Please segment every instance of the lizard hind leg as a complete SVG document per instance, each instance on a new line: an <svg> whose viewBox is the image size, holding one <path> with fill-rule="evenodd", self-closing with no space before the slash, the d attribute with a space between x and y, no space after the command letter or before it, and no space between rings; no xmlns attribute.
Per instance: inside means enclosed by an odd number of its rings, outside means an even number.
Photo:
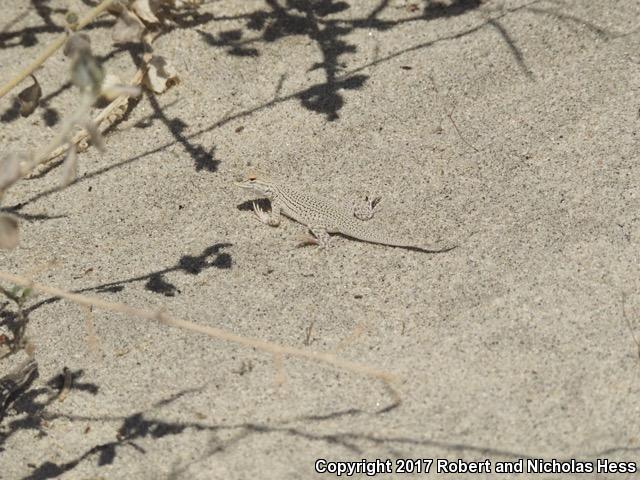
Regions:
<svg viewBox="0 0 640 480"><path fill-rule="evenodd" d="M319 243L317 239L311 234L309 233L305 233L307 234L302 234L298 236L297 237L299 241L298 242L296 246L298 248L310 246L315 246L319 245Z"/></svg>
<svg viewBox="0 0 640 480"><path fill-rule="evenodd" d="M329 246L331 238L325 227L316 226L310 226L309 229L312 235L307 235L303 237L301 242L298 246L316 245L320 248L326 248Z"/></svg>
<svg viewBox="0 0 640 480"><path fill-rule="evenodd" d="M355 217L360 220L364 221L371 220L374 216L376 212L377 207L381 201L382 197L379 196L373 197L369 195L365 195L364 203L358 202L354 205L353 212Z"/></svg>

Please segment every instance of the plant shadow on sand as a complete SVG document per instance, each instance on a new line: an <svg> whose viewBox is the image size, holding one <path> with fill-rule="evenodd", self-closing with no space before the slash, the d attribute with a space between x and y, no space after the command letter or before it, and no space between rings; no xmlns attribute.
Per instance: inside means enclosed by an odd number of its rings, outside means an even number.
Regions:
<svg viewBox="0 0 640 480"><path fill-rule="evenodd" d="M293 36L304 36L319 47L322 57L320 61L307 66L307 70L322 70L325 80L286 95L280 95L284 77L279 80L272 100L236 113L231 113L203 128L193 130L184 118L168 115L154 96L147 96L154 113L136 123L138 128L146 128L156 120L161 120L174 139L135 156L97 170L75 180L72 184L83 181L162 151L177 144L181 145L193 160L195 170L212 173L217 171L221 160L214 157L216 146L207 147L193 142L200 136L234 121L293 100L309 111L324 115L328 122L338 121L345 102L345 91L361 89L372 75L361 72L411 52L430 48L440 43L456 41L487 28L496 31L509 50L522 73L529 81L535 81L535 75L526 62L525 56L512 37L502 20L508 16L525 12L583 26L601 39L614 38L607 30L557 8L541 8L537 6L542 0L534 0L519 7L485 10L481 0L467 0L410 2L403 10L407 15L399 19L390 20L383 18L387 12L399 9L391 6L389 0L381 0L365 15L355 18L334 18L340 14L349 15L352 2L332 0L313 1L309 0L265 0L265 6L248 13L224 16L188 11L172 17L174 23L160 34L167 35L177 29L193 28L206 44L231 56L253 59L261 55L260 47ZM417 44L388 54L351 69L344 68L343 56L358 53L358 45L346 37L359 30L387 32L403 24L432 21L469 15L474 12L482 13L474 26L464 28L456 33ZM134 63L139 64L141 52L134 44L116 45L114 50L101 58L108 59L124 51L129 53ZM55 193L59 188L51 188L9 208L15 214L34 201ZM227 21L241 22L240 27L211 33L205 30L204 26ZM60 92L70 86L67 82L57 91L44 97L41 101L45 106ZM92 28L111 28L116 20L108 20L94 23ZM20 31L4 32L6 38L20 37ZM54 118L56 113L46 112L42 115ZM5 112L7 122L14 118L10 113Z"/></svg>
<svg viewBox="0 0 640 480"><path fill-rule="evenodd" d="M121 449L133 449L140 455L145 455L153 443L145 440L205 431L211 433L209 444L201 457L180 465L175 465L168 478L179 478L186 473L192 463L200 463L237 445L255 435L286 435L300 440L338 446L353 454L362 455L372 449L385 449L388 455L396 457L408 456L405 447L431 447L448 450L453 453L465 452L481 455L496 455L515 458L531 458L525 454L487 447L443 442L421 438L382 436L352 431L341 431L328 432L324 422L345 420L391 414L396 407L388 408L376 413L353 408L320 414L314 414L267 422L246 422L213 424L202 421L190 422L165 421L160 418L162 409L170 407L172 403L181 398L202 391L205 387L186 389L157 402L146 411L138 411L122 416L89 416L45 413L46 404L35 400L42 393L42 389L34 389L29 396L25 395L14 407L19 413L30 412L27 420L15 420L9 423L4 439L19 429L27 428L37 430L40 435L46 435L45 423L58 419L85 424L93 422L117 424L117 432L114 440L88 447L71 460L64 462L45 461L38 465L29 465L34 470L22 480L41 480L55 478L71 471L83 462L94 462L98 467L114 464ZM222 432L234 432L230 438L222 439L216 435ZM95 386L88 392L95 395L98 390ZM53 379L50 384L60 380Z"/></svg>
<svg viewBox="0 0 640 480"><path fill-rule="evenodd" d="M157 402L148 410L134 412L124 416L108 416L92 417L77 415L55 414L46 415L48 420L61 418L73 422L92 423L114 423L118 426L115 440L95 445L84 450L71 460L58 463L46 461L38 465L32 465L33 472L21 480L42 480L54 478L71 471L83 462L94 462L98 467L113 464L121 450L128 448L135 450L140 455L145 455L153 443L145 440L205 431L211 434L208 446L200 457L173 467L167 478L181 478L188 473L191 464L201 463L232 448L254 436L286 435L297 441L304 441L339 447L350 455L366 456L369 451L379 457L381 449L389 458L408 458L416 448L444 451L450 456L476 456L485 458L516 459L537 459L538 455L495 447L457 442L450 442L422 437L379 435L360 431L336 428L328 432L325 422L348 421L355 419L362 422L380 415L393 415L394 408L375 413L353 408L333 411L328 413L305 415L286 419L264 422L219 423L166 421L159 418L161 410L181 398L202 391L205 387L186 389ZM589 459L620 453L638 453L640 449L614 446L598 452L586 453L580 456ZM20 411L27 408L39 410L43 407L27 399L15 408ZM233 432L232 436L223 440L216 435L222 432ZM30 424L28 428L43 429L41 424ZM9 433L17 426L10 424Z"/></svg>
<svg viewBox="0 0 640 480"><path fill-rule="evenodd" d="M231 17L219 18L209 14L188 13L171 28L197 28L199 38L213 49L223 50L226 54L250 60L261 56L260 46L292 36L304 36L318 46L322 60L305 67L323 72L324 80L284 96L280 95L281 80L271 101L227 116L198 131L191 131L187 122L178 116L169 116L154 96L147 98L154 112L138 128L157 120L165 124L173 139L147 152L100 169L74 181L80 182L180 143L191 157L196 171L216 172L221 160L214 159L215 147L207 148L193 141L204 133L221 127L232 121L289 101L296 101L303 108L332 122L339 121L347 98L344 92L363 88L372 74L363 71L408 53L429 48L441 42L455 41L487 27L495 31L507 46L517 66L527 79L535 81L534 71L502 21L503 17L525 11L567 22L584 24L595 36L610 37L605 30L557 10L538 8L536 0L516 9L487 13L490 18L478 18L475 24L458 32L411 46L350 69L344 67L344 57L358 52L358 45L347 36L358 30L391 31L397 26L411 22L424 22L470 14L483 8L481 0L458 0L451 2L424 1L404 19L388 20L381 18L391 6L388 0L379 1L366 16L341 20L335 16L349 13L351 6L348 1L265 0L265 6L252 12ZM58 415L73 421L118 422L118 433L115 441L93 446L70 461L59 463L48 461L34 467L29 479L54 478L73 469L83 461L97 461L99 466L113 463L120 448L133 448L142 455L146 451L136 442L142 439L184 434L186 430L235 431L235 436L229 441L212 441L208 454L212 456L252 435L281 434L325 443L338 444L353 453L360 453L376 446L386 448L392 456L403 455L402 445L416 445L472 454L527 458L522 452L509 452L495 448L443 442L421 438L387 437L351 432L317 433L313 426L330 419L373 415L359 410L352 409L328 414L267 423L210 424L199 422L170 422L149 418L150 412L140 411L121 417L96 418ZM81 289L74 292L117 292L134 282L144 282L144 288L153 293L169 296L180 294L180 289L167 278L167 273L178 272L196 275L208 268L229 269L233 264L231 255L223 250L232 245L219 242L195 256L183 255L176 264L145 274ZM33 388L20 396L13 407L27 418L18 420L7 419L0 432L0 449L10 435L21 429L37 430L39 435L47 435L42 422L48 415L53 419L58 414L46 414L46 408L50 402L36 400L51 389ZM21 32L0 32L0 46L33 45L39 33L57 32L41 2L33 1L44 24ZM234 20L243 23L243 27L212 33L205 29L211 22ZM79 382L83 371L73 372L72 389L98 395L97 385ZM18 215L23 206L59 190L52 188L8 209ZM197 389L181 392L155 406L160 408ZM20 214L26 219L41 221L57 218L36 214ZM11 122L17 115L13 106L2 115L2 121ZM46 124L56 124L56 113L50 109L44 112ZM98 21L90 28L110 28L114 21ZM28 311L58 300L49 299L31 307ZM44 98L47 103L69 85ZM119 46L112 54L128 49ZM612 447L606 453L623 449ZM139 52L129 51L134 59Z"/></svg>

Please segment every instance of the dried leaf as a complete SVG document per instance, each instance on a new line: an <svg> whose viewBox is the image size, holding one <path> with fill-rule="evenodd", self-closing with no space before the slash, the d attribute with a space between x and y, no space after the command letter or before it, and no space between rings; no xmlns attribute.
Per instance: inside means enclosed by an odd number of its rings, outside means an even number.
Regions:
<svg viewBox="0 0 640 480"><path fill-rule="evenodd" d="M140 87L133 85L128 85L122 84L118 76L111 73L107 73L103 81L102 85L101 98L111 101L122 95L130 97L136 97L140 95L141 91Z"/></svg>
<svg viewBox="0 0 640 480"><path fill-rule="evenodd" d="M177 9L186 8L193 9L198 7L202 4L203 0L163 0L163 3L168 4L173 7Z"/></svg>
<svg viewBox="0 0 640 480"><path fill-rule="evenodd" d="M168 63L166 59L160 56L153 56L148 63L148 68L144 78L144 85L155 93L162 93L173 85L178 83L179 79L175 70L172 65Z"/></svg>
<svg viewBox="0 0 640 480"><path fill-rule="evenodd" d="M95 58L90 53L83 51L76 55L73 62L71 76L73 82L80 90L87 91L91 91L97 96L102 88L102 83L104 79L104 72L101 66Z"/></svg>
<svg viewBox="0 0 640 480"><path fill-rule="evenodd" d="M74 181L77 175L77 153L75 145L71 145L68 150L65 159L63 166L62 173L61 186L64 187L68 186L70 183Z"/></svg>
<svg viewBox="0 0 640 480"><path fill-rule="evenodd" d="M68 27L72 30L76 30L78 26L79 19L78 14L72 11L68 11L66 15L65 16L65 21Z"/></svg>
<svg viewBox="0 0 640 480"><path fill-rule="evenodd" d="M145 29L145 26L138 16L126 9L123 9L114 27L113 26L112 38L115 43L135 42L139 41Z"/></svg>
<svg viewBox="0 0 640 480"><path fill-rule="evenodd" d="M131 7L137 16L145 22L147 23L154 24L160 23L160 21L153 11L150 0L135 0L131 5Z"/></svg>
<svg viewBox="0 0 640 480"><path fill-rule="evenodd" d="M72 57L80 53L86 53L90 54L91 50L90 37L86 34L81 32L79 33L75 33L69 37L66 43L63 51L64 55L68 57Z"/></svg>
<svg viewBox="0 0 640 480"><path fill-rule="evenodd" d="M130 2L129 0L113 0L110 5L106 10L115 15L120 13L123 9L128 8L128 6Z"/></svg>
<svg viewBox="0 0 640 480"><path fill-rule="evenodd" d="M84 127L87 131L91 140L92 144L102 152L103 152L105 148L103 138L101 133L97 125L91 120L89 120Z"/></svg>
<svg viewBox="0 0 640 480"><path fill-rule="evenodd" d="M118 86L122 83L119 77L112 73L106 73L106 74L102 83L102 89L101 96L102 96L108 99L111 99L107 92Z"/></svg>
<svg viewBox="0 0 640 480"><path fill-rule="evenodd" d="M91 52L90 39L85 33L74 33L66 42L64 50L64 54L72 58L71 77L74 84L81 90L91 90L97 95L100 91L104 75L102 68Z"/></svg>
<svg viewBox="0 0 640 480"><path fill-rule="evenodd" d="M34 83L30 86L21 91L18 95L18 99L20 106L20 114L24 117L31 115L35 110L42 95L42 90L36 78L32 74L31 77Z"/></svg>
<svg viewBox="0 0 640 480"><path fill-rule="evenodd" d="M18 180L21 176L21 162L23 159L20 154L14 154L9 154L4 157L0 163L0 192L2 192Z"/></svg>
<svg viewBox="0 0 640 480"><path fill-rule="evenodd" d="M15 216L4 213L0 215L0 249L13 249L19 244L19 224L17 219Z"/></svg>

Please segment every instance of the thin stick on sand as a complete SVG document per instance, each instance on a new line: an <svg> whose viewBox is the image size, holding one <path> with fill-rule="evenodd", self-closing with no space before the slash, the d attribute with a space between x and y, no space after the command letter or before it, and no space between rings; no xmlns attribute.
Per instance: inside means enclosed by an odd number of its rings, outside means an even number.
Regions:
<svg viewBox="0 0 640 480"><path fill-rule="evenodd" d="M220 328L198 324L173 317L161 310L154 311L132 307L125 304L106 301L100 298L72 293L61 289L34 282L27 278L0 271L0 279L44 293L69 300L80 305L142 318L178 328L207 335L214 338L231 342L256 349L276 356L292 356L308 359L381 380L396 396L395 391L391 386L391 382L395 379L392 374L347 360L341 359L334 355L327 353L310 351L288 346L281 345L263 340L239 335Z"/></svg>

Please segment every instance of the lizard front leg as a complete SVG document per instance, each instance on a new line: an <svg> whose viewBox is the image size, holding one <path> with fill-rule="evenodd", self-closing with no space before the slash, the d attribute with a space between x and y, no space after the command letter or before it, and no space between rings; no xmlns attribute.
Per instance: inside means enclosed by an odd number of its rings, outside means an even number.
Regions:
<svg viewBox="0 0 640 480"><path fill-rule="evenodd" d="M271 201L271 212L269 213L265 212L259 205L257 201L254 201L252 205L253 205L254 212L257 217L261 222L273 227L276 227L280 225L281 217L281 208L278 202L273 199Z"/></svg>
<svg viewBox="0 0 640 480"><path fill-rule="evenodd" d="M373 197L366 194L363 205L360 201L354 204L353 213L356 218L363 221L371 220L374 216L377 207L381 200L381 196Z"/></svg>

